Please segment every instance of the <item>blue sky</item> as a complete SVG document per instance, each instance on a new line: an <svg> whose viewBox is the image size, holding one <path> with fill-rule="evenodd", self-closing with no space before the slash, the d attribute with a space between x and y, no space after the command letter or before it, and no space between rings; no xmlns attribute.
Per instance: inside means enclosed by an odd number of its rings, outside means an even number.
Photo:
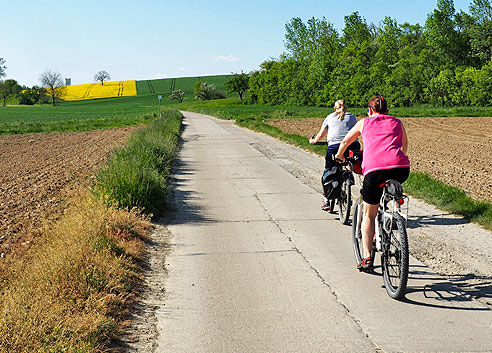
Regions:
<svg viewBox="0 0 492 353"><path fill-rule="evenodd" d="M39 84L39 75L47 69L53 69L72 79L72 84L91 83L96 72L104 69L110 73L112 81L225 74L242 71L248 72L256 69L266 59L278 57L284 50L285 25L292 17L300 17L305 22L312 17L320 18L325 17L340 33L344 25L344 16L356 11L370 23L379 24L387 15L401 23L424 24L428 14L436 8L436 0L376 0L370 1L292 0L208 0L204 1L182 0L101 0L97 1L55 0L5 1L1 7L2 38L0 42L0 56L6 60L6 78L14 78L21 84L30 86ZM471 0L454 0L455 8L467 12Z"/></svg>

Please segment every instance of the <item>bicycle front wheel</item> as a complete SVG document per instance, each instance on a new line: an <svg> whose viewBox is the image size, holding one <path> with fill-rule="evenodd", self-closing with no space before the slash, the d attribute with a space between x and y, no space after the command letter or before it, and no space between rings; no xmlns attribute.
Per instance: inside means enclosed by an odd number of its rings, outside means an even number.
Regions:
<svg viewBox="0 0 492 353"><path fill-rule="evenodd" d="M363 214L363 204L361 198L359 197L354 204L354 208L352 220L352 235L354 254L357 266L362 262L363 251L363 247L361 227L362 220Z"/></svg>
<svg viewBox="0 0 492 353"><path fill-rule="evenodd" d="M409 267L409 251L407 234L405 224L405 220L398 214L394 214L392 230L384 242L384 247L382 257L382 261L384 284L387 292L390 297L394 299L400 299L404 296L407 286Z"/></svg>
<svg viewBox="0 0 492 353"><path fill-rule="evenodd" d="M343 184L340 198L338 199L339 211L339 219L342 224L348 224L350 216L350 209L352 205L351 185L348 182L348 180L344 180Z"/></svg>

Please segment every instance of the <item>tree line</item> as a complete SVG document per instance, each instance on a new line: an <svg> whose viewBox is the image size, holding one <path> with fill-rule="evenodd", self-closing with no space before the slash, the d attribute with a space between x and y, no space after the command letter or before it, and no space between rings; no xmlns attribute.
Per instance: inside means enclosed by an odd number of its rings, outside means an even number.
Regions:
<svg viewBox="0 0 492 353"><path fill-rule="evenodd" d="M0 57L0 98L3 106L6 106L7 101L14 100L16 104L27 105L33 105L38 103L43 104L51 102L54 105L61 100L61 97L64 92L65 83L63 81L61 73L55 70L47 69L39 76L40 86L35 85L32 87L21 85L14 79L2 80L6 75L6 60ZM110 74L103 70L96 73L94 77L94 82L100 82L103 86L105 81L111 80Z"/></svg>
<svg viewBox="0 0 492 353"><path fill-rule="evenodd" d="M428 15L424 25L405 23L401 24L387 16L379 25L369 24L357 11L344 17L344 28L340 34L324 17L320 19L312 18L305 23L299 18L292 18L285 26L285 52L277 59L271 59L262 63L259 70L251 73L249 80L248 102L261 104L312 105L325 106L340 98L345 99L350 105L364 106L370 97L378 94L386 96L393 106L409 106L413 104L460 105L492 106L492 0L473 0L469 7L469 13L455 11L453 0L438 0L436 9Z"/></svg>

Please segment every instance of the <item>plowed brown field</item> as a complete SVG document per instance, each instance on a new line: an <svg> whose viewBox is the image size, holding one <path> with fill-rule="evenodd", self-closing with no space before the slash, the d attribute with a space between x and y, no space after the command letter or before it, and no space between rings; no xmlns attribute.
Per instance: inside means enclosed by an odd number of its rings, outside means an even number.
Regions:
<svg viewBox="0 0 492 353"><path fill-rule="evenodd" d="M125 140L136 127L127 128L65 133L33 134L6 136L0 136L0 262L8 261L9 255L21 255L35 239L38 232L43 226L43 219L51 220L59 216L67 206L68 195L78 185L88 180L103 163L109 152Z"/></svg>
<svg viewBox="0 0 492 353"><path fill-rule="evenodd" d="M411 170L427 173L436 179L464 190L474 199L492 201L492 117L453 117L451 118L401 118L407 132L409 142L408 153L411 160ZM311 118L309 119L275 119L268 122L273 126L277 127L286 132L293 133L308 137L318 132L324 118Z"/></svg>

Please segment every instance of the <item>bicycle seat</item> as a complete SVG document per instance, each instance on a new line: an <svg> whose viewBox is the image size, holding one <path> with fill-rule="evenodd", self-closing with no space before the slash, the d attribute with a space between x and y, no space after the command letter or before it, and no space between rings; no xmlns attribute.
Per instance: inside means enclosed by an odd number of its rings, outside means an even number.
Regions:
<svg viewBox="0 0 492 353"><path fill-rule="evenodd" d="M397 181L392 179L388 179L390 180L387 180L384 186L386 190L386 193L392 196L397 197L401 197L403 194L403 190L402 185Z"/></svg>

